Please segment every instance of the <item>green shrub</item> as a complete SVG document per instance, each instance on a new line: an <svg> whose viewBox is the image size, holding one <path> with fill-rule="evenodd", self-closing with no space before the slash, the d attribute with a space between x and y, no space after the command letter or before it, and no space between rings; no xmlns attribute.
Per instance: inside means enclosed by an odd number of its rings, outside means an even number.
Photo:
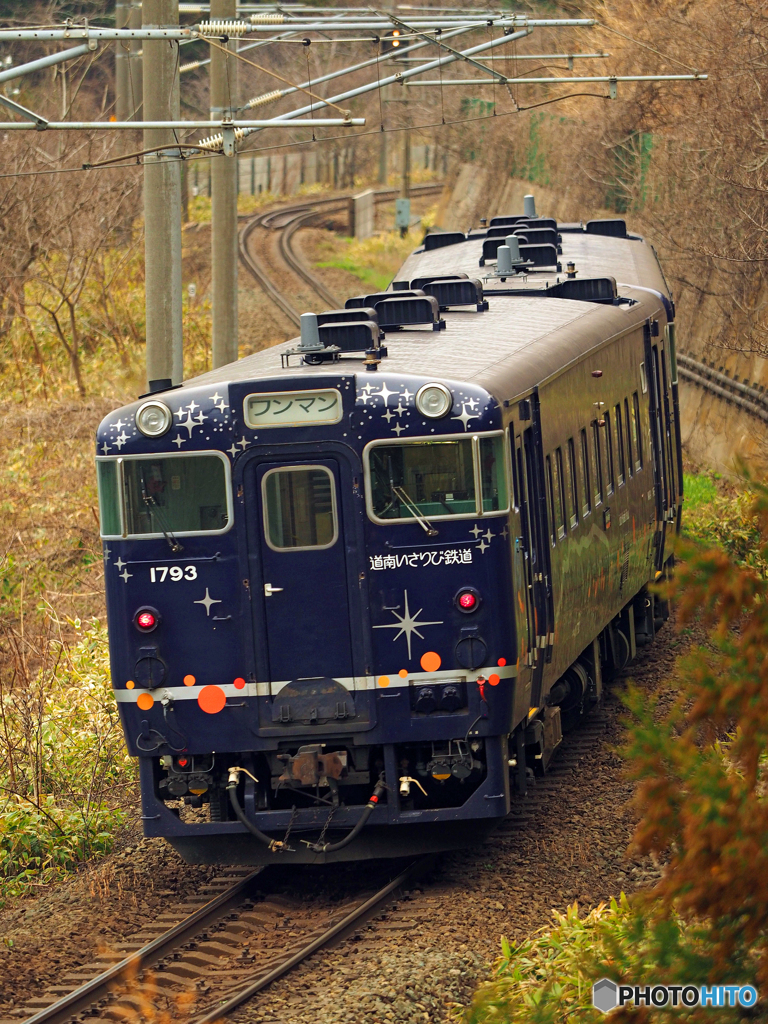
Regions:
<svg viewBox="0 0 768 1024"><path fill-rule="evenodd" d="M52 638L37 654L42 659L38 672L25 677L22 653L10 640L7 651L18 662L10 683L0 684L0 893L17 891L24 880L70 869L88 858L110 850L116 829L126 818L125 806L133 800L136 775L135 762L127 755L110 678L106 628L96 621L85 625L76 620L70 624L76 630L77 642L70 646Z"/></svg>
<svg viewBox="0 0 768 1024"><path fill-rule="evenodd" d="M640 817L632 843L637 854L656 856L664 865L658 883L649 891L596 910L580 921L576 905L557 917L556 926L515 947L505 944L491 982L480 988L464 1016L465 1024L553 1024L573 1017L590 1022L605 1019L591 1007L591 984L603 975L623 984L754 984L765 998L768 987L768 610L768 487L745 473L742 493L713 495L705 482L688 531L710 545L681 538L675 575L669 589L683 627L696 620L707 630L707 641L682 658L666 692L655 696L630 685L623 699L631 714L624 754ZM681 1010L626 1007L611 1014L611 1021L679 1019ZM743 1020L743 1010L719 1007L717 1021ZM709 1007L686 1012L686 1020L713 1020ZM755 1012L764 1020L765 1004Z"/></svg>

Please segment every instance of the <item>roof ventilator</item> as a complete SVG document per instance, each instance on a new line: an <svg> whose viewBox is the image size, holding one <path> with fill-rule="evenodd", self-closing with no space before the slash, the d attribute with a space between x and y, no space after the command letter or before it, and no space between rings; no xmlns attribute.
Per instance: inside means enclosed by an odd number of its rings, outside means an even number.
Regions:
<svg viewBox="0 0 768 1024"><path fill-rule="evenodd" d="M347 320L318 323L320 317L313 313L303 313L301 317L301 337L299 345L280 354L283 368L289 367L291 355L299 355L303 364L312 365L338 361L343 355L360 352L365 354L364 365L367 370L375 370L382 357L387 356L387 350L379 342L382 333L376 320ZM331 311L330 316L342 311Z"/></svg>
<svg viewBox="0 0 768 1024"><path fill-rule="evenodd" d="M627 234L626 221L622 219L599 219L588 221L586 225L586 233L613 237L626 238Z"/></svg>
<svg viewBox="0 0 768 1024"><path fill-rule="evenodd" d="M452 274L436 274L426 277L413 279L410 283L410 288L414 290L423 290L425 286L433 282L439 281L468 280L468 274L459 272ZM394 282L393 287L399 283Z"/></svg>
<svg viewBox="0 0 768 1024"><path fill-rule="evenodd" d="M427 295L403 297L390 295L376 304L376 311L378 315L379 325L386 331L393 331L401 328L424 324L430 324L433 331L445 330L446 322L439 316L439 305L437 299Z"/></svg>
<svg viewBox="0 0 768 1024"><path fill-rule="evenodd" d="M466 235L462 232L440 232L427 234L424 239L423 246L424 251L429 251L466 241Z"/></svg>
<svg viewBox="0 0 768 1024"><path fill-rule="evenodd" d="M393 292L381 292L362 296L353 296L346 300L345 305L345 309L373 308L374 310L377 303L385 299L393 297ZM420 296L425 295L421 289L404 290L406 289L398 289L397 296L402 298Z"/></svg>
<svg viewBox="0 0 768 1024"><path fill-rule="evenodd" d="M445 310L452 306L464 306L475 305L477 312L487 311L489 307L488 302L483 296L483 285L478 279L467 279L465 280L436 280L425 285L425 292L437 300L440 310Z"/></svg>

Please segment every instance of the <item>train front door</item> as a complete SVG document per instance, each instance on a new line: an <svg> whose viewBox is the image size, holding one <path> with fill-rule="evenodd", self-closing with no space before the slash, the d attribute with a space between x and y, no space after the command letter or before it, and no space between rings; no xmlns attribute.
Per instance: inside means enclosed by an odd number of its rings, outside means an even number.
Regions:
<svg viewBox="0 0 768 1024"><path fill-rule="evenodd" d="M262 605L269 679L272 685L300 679L353 677L350 617L339 464L334 458L305 459L301 461L263 462L255 466L255 485L259 523L251 523L252 533L258 530L262 579L252 579L252 589L261 588L261 602L257 593L251 593L255 612Z"/></svg>

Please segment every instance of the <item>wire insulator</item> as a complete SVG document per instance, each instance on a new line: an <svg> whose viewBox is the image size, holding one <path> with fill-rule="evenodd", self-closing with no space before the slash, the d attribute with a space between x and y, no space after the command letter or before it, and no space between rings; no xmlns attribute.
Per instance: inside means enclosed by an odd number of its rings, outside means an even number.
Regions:
<svg viewBox="0 0 768 1024"><path fill-rule="evenodd" d="M248 101L245 105L246 108L254 108L266 105L278 99L282 98L285 93L280 88L259 96L255 97Z"/></svg>
<svg viewBox="0 0 768 1024"><path fill-rule="evenodd" d="M201 61L195 61L185 64L181 65L179 68L179 72L182 73L196 69L201 66Z"/></svg>
<svg viewBox="0 0 768 1024"><path fill-rule="evenodd" d="M212 20L211 21L201 22L197 27L198 34L202 36L221 37L221 36L236 37L242 36L248 32L250 28L249 23L244 21Z"/></svg>
<svg viewBox="0 0 768 1024"><path fill-rule="evenodd" d="M250 19L251 24L281 24L285 23L285 16L281 14L255 13L250 15Z"/></svg>
<svg viewBox="0 0 768 1024"><path fill-rule="evenodd" d="M203 149L214 152L223 149L223 134L219 133L198 141L196 145ZM240 128L235 128L235 140L239 141L243 139L245 135L244 129Z"/></svg>

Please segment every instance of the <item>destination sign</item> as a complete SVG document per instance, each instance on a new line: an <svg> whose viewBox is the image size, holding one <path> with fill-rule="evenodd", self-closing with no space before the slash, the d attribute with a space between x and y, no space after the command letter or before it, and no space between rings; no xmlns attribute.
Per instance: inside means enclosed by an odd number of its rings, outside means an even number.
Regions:
<svg viewBox="0 0 768 1024"><path fill-rule="evenodd" d="M338 423L342 417L342 402L340 393L333 389L313 391L275 392L247 396L245 404L246 421L251 428L291 427Z"/></svg>

